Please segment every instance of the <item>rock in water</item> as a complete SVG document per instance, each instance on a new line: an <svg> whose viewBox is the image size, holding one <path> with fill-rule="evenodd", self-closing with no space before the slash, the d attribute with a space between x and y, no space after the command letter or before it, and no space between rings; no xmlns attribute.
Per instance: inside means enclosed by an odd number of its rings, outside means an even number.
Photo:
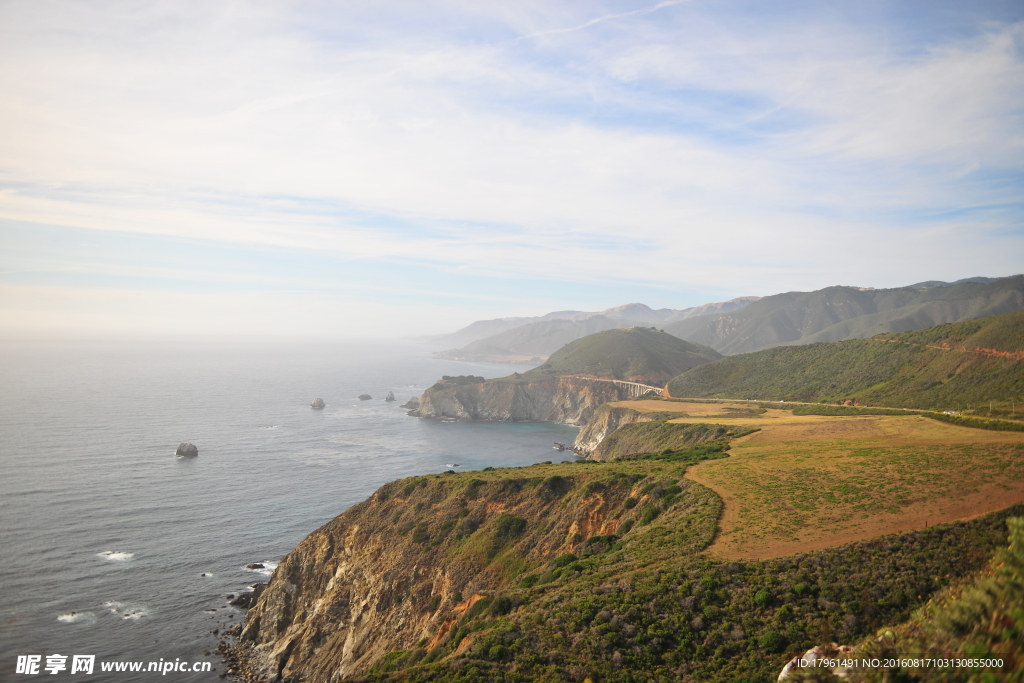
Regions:
<svg viewBox="0 0 1024 683"><path fill-rule="evenodd" d="M415 410L419 407L420 403L419 397L411 397L408 402L399 407Z"/></svg>
<svg viewBox="0 0 1024 683"><path fill-rule="evenodd" d="M396 401L396 399L392 391L389 391L385 398L386 403L387 402L391 402Z"/></svg>
<svg viewBox="0 0 1024 683"><path fill-rule="evenodd" d="M322 409L326 406L322 398L316 397L318 398L313 399L310 404L313 409Z"/></svg>
<svg viewBox="0 0 1024 683"><path fill-rule="evenodd" d="M180 443L176 451L176 456L187 457L194 457L198 456L198 448L190 442Z"/></svg>
<svg viewBox="0 0 1024 683"><path fill-rule="evenodd" d="M372 399L372 396L368 394L360 394L358 398L363 401Z"/></svg>

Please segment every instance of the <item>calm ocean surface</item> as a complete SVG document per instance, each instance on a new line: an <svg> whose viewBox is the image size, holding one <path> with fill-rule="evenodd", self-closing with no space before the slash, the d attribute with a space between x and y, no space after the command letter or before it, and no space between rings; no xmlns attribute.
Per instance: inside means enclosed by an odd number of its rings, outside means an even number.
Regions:
<svg viewBox="0 0 1024 683"><path fill-rule="evenodd" d="M268 577L244 567L252 562L274 563L311 532L389 480L443 470L449 462L471 469L564 459L550 446L574 439L576 428L538 424L445 423L408 417L400 405L445 374L505 375L525 368L433 360L425 347L395 343L239 345L52 343L6 343L0 344L0 549L6 570L0 595L0 681L35 679L14 673L18 655L82 654L108 660L214 662L216 673L115 673L72 676L75 680L122 681L214 681L225 667L212 653L219 639L210 632L244 613L227 606L226 597ZM176 459L173 451L181 441L193 441L201 452L197 459ZM328 404L322 412L309 409L310 399L320 396ZM382 401L389 389L399 398L394 404ZM69 666L52 681L71 677ZM373 395L372 401L358 401L361 392Z"/></svg>

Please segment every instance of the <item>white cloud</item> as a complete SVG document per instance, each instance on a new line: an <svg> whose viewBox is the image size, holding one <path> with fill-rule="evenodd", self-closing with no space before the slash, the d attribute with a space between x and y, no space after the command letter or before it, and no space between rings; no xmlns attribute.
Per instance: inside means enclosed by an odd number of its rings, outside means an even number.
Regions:
<svg viewBox="0 0 1024 683"><path fill-rule="evenodd" d="M299 6L264 3L91 4L42 2L6 5L0 12L0 176L0 219L332 254L339 259L426 263L485 282L490 273L587 281L600 277L673 288L727 281L737 294L825 286L839 279L877 285L939 277L970 264L972 274L1022 271L1018 213L985 211L967 216L954 212L1021 201L1019 186L979 180L985 173L1019 174L1024 73L1020 57L1021 24L990 26L969 39L935 39L909 55L886 49L868 30L825 20L760 29L687 2L623 6L477 5L394 6L394 21L372 9L325 6L323 17L303 16ZM946 235L939 244L918 244L927 229ZM468 23L465 34L452 33L452 16Z"/></svg>

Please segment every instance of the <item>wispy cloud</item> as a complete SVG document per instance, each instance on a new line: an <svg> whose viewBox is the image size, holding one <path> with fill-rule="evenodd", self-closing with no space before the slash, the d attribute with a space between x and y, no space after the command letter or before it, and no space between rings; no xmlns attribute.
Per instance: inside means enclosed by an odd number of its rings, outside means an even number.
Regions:
<svg viewBox="0 0 1024 683"><path fill-rule="evenodd" d="M449 3L351 8L322 4L155 2L135 6L45 1L0 5L0 222L57 226L148 238L187 240L198 250L234 249L233 266L210 278L273 288L278 283L254 253L293 253L309 260L329 259L339 272L370 263L387 280L411 268L444 284L409 297L445 297L455 308L460 290L501 301L497 315L566 307L563 293L614 281L625 298L678 308L721 296L821 287L841 281L887 287L911 281L1024 271L1022 171L1024 164L1024 13L982 4L952 21L940 12L897 18L870 10L792 12L780 5L710 6L691 2L485 5ZM531 294L515 306L501 284L515 278L556 282L545 306ZM153 256L170 290L190 276ZM26 275L0 254L0 275L13 287ZM342 276L319 281L310 297L353 285ZM135 264L105 265L112 277Z"/></svg>
<svg viewBox="0 0 1024 683"><path fill-rule="evenodd" d="M516 38L514 42L536 37L575 32L599 24L620 19L647 15L668 7L678 5L688 0L666 0L650 7L623 12L608 14L590 19L573 27L549 29L537 31Z"/></svg>

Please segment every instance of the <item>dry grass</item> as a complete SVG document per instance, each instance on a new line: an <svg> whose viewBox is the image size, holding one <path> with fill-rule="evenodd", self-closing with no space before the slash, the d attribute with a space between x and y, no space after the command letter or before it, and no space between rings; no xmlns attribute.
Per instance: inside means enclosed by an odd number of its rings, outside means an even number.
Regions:
<svg viewBox="0 0 1024 683"><path fill-rule="evenodd" d="M718 537L709 551L728 559L777 557L984 514L1024 501L1024 433L986 431L955 426L916 416L794 416L788 411L771 409L762 415L734 417L747 406L740 404L713 404L647 401L617 403L645 412L660 410L682 411L691 416L672 422L713 422L758 427L761 431L734 441L729 458L704 462L690 469L686 476L715 490L726 503Z"/></svg>

